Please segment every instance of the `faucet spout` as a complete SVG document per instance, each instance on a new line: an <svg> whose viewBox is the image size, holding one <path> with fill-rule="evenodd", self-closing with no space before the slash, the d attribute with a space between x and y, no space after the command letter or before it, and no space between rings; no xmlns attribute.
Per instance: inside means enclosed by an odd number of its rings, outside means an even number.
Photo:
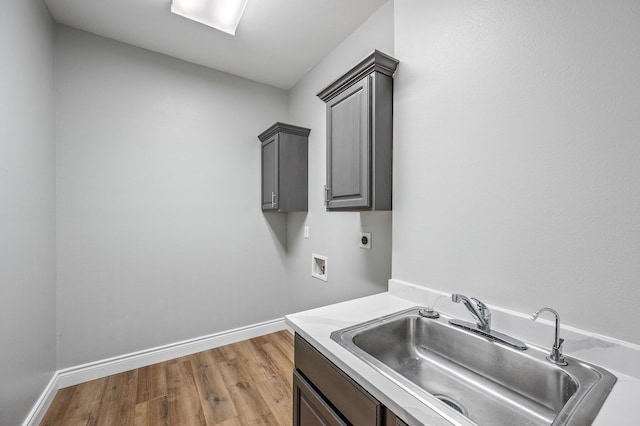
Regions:
<svg viewBox="0 0 640 426"><path fill-rule="evenodd" d="M534 321L539 317L540 313L546 311L552 313L555 317L555 331L554 342L550 353L547 357L548 360L553 363L561 366L568 365L562 353L562 345L565 340L559 337L560 321L560 317L558 312L551 308L547 307L543 307L531 315L531 319Z"/></svg>
<svg viewBox="0 0 640 426"><path fill-rule="evenodd" d="M469 311L476 321L477 325L479 329L487 332L491 331L491 313L488 307L481 301L475 298L467 298L466 296L459 294L452 294L452 301L456 303L462 303Z"/></svg>

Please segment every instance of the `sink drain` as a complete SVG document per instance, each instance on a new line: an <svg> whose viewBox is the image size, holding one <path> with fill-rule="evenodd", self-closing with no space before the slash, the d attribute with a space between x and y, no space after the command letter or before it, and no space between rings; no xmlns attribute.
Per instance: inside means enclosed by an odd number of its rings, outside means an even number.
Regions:
<svg viewBox="0 0 640 426"><path fill-rule="evenodd" d="M452 408L456 411L460 413L465 416L467 416L467 410L460 404L456 401L444 395L434 395L435 397L444 403L448 406Z"/></svg>

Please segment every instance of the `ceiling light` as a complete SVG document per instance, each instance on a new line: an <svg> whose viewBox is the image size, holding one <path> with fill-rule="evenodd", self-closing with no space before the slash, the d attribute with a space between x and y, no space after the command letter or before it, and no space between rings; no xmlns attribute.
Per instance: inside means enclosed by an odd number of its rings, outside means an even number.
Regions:
<svg viewBox="0 0 640 426"><path fill-rule="evenodd" d="M234 35L248 0L172 0L171 11L173 13L209 26L232 35Z"/></svg>

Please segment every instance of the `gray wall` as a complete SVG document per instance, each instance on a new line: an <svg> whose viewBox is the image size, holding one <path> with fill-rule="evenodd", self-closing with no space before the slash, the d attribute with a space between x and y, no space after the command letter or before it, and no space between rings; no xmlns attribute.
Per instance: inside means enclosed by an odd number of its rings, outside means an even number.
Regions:
<svg viewBox="0 0 640 426"><path fill-rule="evenodd" d="M58 368L66 367L281 317L286 313L286 215L263 215L260 209L260 147L257 135L276 121L286 118L286 92L277 89L61 26L56 41L56 96L58 120L57 154L58 308Z"/></svg>
<svg viewBox="0 0 640 426"><path fill-rule="evenodd" d="M395 52L401 63L396 80L395 111L393 254L393 277L446 291L466 293L493 304L528 313L546 304L557 309L566 324L639 343L638 310L640 303L640 45L640 7L637 1L502 2L395 0Z"/></svg>
<svg viewBox="0 0 640 426"><path fill-rule="evenodd" d="M289 118L293 124L304 126L312 129L309 139L309 211L305 213L288 213L289 312L293 312L375 293L386 291L387 281L391 275L391 212L327 212L323 203L323 187L326 181L326 116L325 105L315 94L376 49L393 55L393 1L389 1L379 9L358 29L292 88L289 94ZM311 277L311 253L328 256L328 283ZM372 233L372 250L359 249L359 235L360 231ZM309 239L304 238L304 225L309 227Z"/></svg>
<svg viewBox="0 0 640 426"><path fill-rule="evenodd" d="M65 27L59 28L56 46L56 85L58 124L57 224L58 234L58 368L62 368L280 317L286 313L386 290L391 264L391 213L327 213L321 201L325 174L325 109L315 93L377 48L393 54L393 2L389 2L288 93ZM256 135L277 120L310 127L310 213L264 214L259 209L260 150ZM330 280L326 283L310 278L311 252L329 256ZM362 230L373 233L373 251L358 249L358 233ZM311 227L311 239L305 241L301 235L304 223Z"/></svg>
<svg viewBox="0 0 640 426"><path fill-rule="evenodd" d="M59 29L56 44L57 153L54 144L52 23L40 1L10 2L0 20L0 56L3 60L0 169L0 378L0 424L18 424L44 388L53 370L279 317L287 313L385 290L389 276L443 290L464 292L494 304L527 313L545 304L558 308L567 324L640 343L640 333L634 326L640 301L640 144L640 46L640 8L631 0L609 4L571 0L543 5L397 0L388 2L288 93L64 27ZM315 93L376 48L400 59L395 88L393 247L391 213L327 213L321 202L325 179L325 108ZM264 214L259 211L259 146L256 135L277 120L310 127L309 213ZM329 256L329 283L310 278L311 252ZM356 237L361 230L373 233L373 251L359 250ZM58 289L55 284L57 231ZM310 228L310 239L303 239L304 225ZM56 320L58 327L58 360L56 365Z"/></svg>
<svg viewBox="0 0 640 426"><path fill-rule="evenodd" d="M3 3L3 10L0 14L0 67L2 71L0 85L0 425L17 425L23 420L51 378L55 369L56 344L55 331L55 130L53 95L53 24L46 8L41 1L12 1Z"/></svg>

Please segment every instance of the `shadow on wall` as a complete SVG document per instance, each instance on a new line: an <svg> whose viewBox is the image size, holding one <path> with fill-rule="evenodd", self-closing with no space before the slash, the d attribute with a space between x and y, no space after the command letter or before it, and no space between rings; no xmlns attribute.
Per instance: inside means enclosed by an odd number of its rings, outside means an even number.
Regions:
<svg viewBox="0 0 640 426"><path fill-rule="evenodd" d="M292 237L294 238L299 235L303 235L303 228L306 222L308 212L290 212L287 219L288 221L288 232L292 232Z"/></svg>
<svg viewBox="0 0 640 426"><path fill-rule="evenodd" d="M360 224L360 232L373 232L372 238L371 255L366 255L366 250L362 253L365 264L364 269L365 274L364 278L374 283L380 282L380 277L387 277L383 282L386 286L387 280L391 278L391 245L392 229L391 227L392 211L377 211L375 212L360 212L359 216Z"/></svg>
<svg viewBox="0 0 640 426"><path fill-rule="evenodd" d="M287 253L287 216L286 214L271 212L262 212L269 226L269 229L274 241L275 241L279 244L279 248L285 253Z"/></svg>

